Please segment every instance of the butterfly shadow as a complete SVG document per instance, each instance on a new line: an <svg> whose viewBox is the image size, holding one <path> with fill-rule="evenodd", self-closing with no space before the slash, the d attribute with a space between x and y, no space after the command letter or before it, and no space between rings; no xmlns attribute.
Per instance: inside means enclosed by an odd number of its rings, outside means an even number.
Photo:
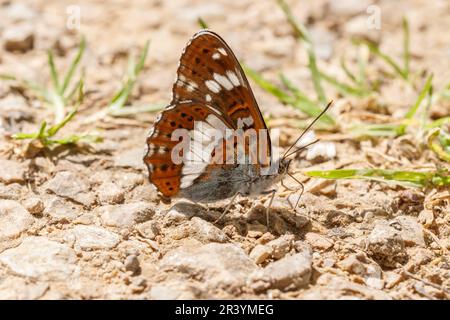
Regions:
<svg viewBox="0 0 450 320"><path fill-rule="evenodd" d="M205 207L205 206L191 202L185 201L180 201L176 203L170 208L175 210L179 213L185 215L187 218L198 217L210 222L214 221L220 216L220 212L214 209Z"/></svg>
<svg viewBox="0 0 450 320"><path fill-rule="evenodd" d="M290 233L299 236L308 231L310 227L309 219L287 207L283 208L277 207L271 209L269 216L269 226L266 225L266 205L261 203L254 205L247 209L245 209L245 213L237 213L232 210L228 213L219 221L216 220L223 214L224 206L211 207L206 207L200 204L181 200L173 205L171 208L184 215L189 219L193 217L198 217L213 224L220 229L232 225L234 229L239 235L244 236L256 225L265 227L265 229L273 234L280 235Z"/></svg>

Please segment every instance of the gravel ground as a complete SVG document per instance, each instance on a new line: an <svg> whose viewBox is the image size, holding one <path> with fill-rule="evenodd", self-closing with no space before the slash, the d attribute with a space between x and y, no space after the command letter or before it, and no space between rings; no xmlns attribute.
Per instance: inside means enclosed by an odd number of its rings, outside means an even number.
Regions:
<svg viewBox="0 0 450 320"><path fill-rule="evenodd" d="M194 0L160 1L145 0L126 1L53 1L0 1L0 73L50 84L46 50L53 49L57 67L65 71L76 52L81 34L86 36L87 48L81 64L85 74L85 99L75 117L60 133L95 132L104 138L102 143L79 143L75 146L58 146L45 151L34 143L10 139L12 133L36 131L43 119L52 119L52 111L44 108L42 102L14 81L0 81L0 295L1 299L203 299L207 298L254 299L448 299L450 290L450 193L448 189L429 188L423 189L358 180L325 181L304 177L299 170L362 167L414 169L449 168L448 164L420 146L413 132L397 138L357 140L340 133L321 134L336 148L336 155L308 159L298 156L294 165L295 176L307 186L296 214L291 210L288 201L294 194L280 186L267 228L263 207L268 198L238 198L230 213L218 224L213 223L228 201L213 204L208 209L183 201L168 205L160 202L142 161L146 136L157 114L150 113L124 118L101 117L91 124L84 120L105 107L120 86L128 57L138 55L146 40L151 40L147 62L129 99L131 105L166 104L171 98L171 89L179 57L186 42L199 29L196 18L201 17L230 44L237 56L268 79L276 81L281 70L309 95L314 95L304 46L295 39L283 13L274 1L198 1ZM356 47L351 44L351 37L361 36L378 42L383 50L400 59L402 52L401 12L410 19L412 68L434 73L433 85L439 89L450 80L450 40L444 32L450 29L450 4L446 1L290 1L294 15L311 30L321 68L342 77L338 59L344 55L354 61ZM382 121L401 119L418 94L398 80L387 77L380 83L380 94L374 99L341 97L331 86L325 89L336 105L330 111L343 125L350 119ZM301 131L292 121L305 117L299 112L283 105L252 82L257 100L270 126L281 128L281 147L287 147ZM367 9L372 3L381 10L381 29L371 31L366 27ZM437 118L450 115L450 103L432 105L431 116ZM373 60L367 69L374 74L381 74L387 66L379 60ZM79 30L72 18L78 9L81 14Z"/></svg>

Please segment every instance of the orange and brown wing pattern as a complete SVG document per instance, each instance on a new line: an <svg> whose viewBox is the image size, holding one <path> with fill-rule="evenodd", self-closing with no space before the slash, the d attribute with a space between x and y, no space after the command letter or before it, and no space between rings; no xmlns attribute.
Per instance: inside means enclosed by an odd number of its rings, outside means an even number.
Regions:
<svg viewBox="0 0 450 320"><path fill-rule="evenodd" d="M147 139L148 150L144 160L149 169L150 180L164 196L169 197L177 196L181 189L191 186L204 178L203 173L210 171L214 167L226 170L236 165L237 158L236 137L230 137L218 142L217 147L203 161L186 163L174 163L172 158L174 149L181 142L172 140L172 133L177 129L185 129L191 132L197 131L194 122L199 121L214 129L219 125L223 128L242 130L247 133L253 130L257 133L261 129L265 129L266 153L263 160L255 164L264 166L270 163L271 155L270 138L267 131L266 126L247 79L238 61L230 48L220 36L208 30L203 30L195 34L184 50L180 59L176 82L173 87L173 98L171 103L164 111L155 124L154 129ZM194 147L187 151L191 154L201 154L205 152L198 143L194 143ZM244 153L255 156L248 142L244 142ZM227 164L228 159L234 159L234 164Z"/></svg>
<svg viewBox="0 0 450 320"><path fill-rule="evenodd" d="M239 121L243 119L248 123L253 122L247 126L257 129L265 129L266 125L258 107L247 79L238 61L230 48L220 36L208 30L202 30L193 36L183 52L177 73L177 79L173 87L173 98L172 103L187 100L196 101L209 104L231 120L235 128L239 126Z"/></svg>
<svg viewBox="0 0 450 320"><path fill-rule="evenodd" d="M177 129L181 129L188 134L194 130L195 122L207 123L208 116L213 115L218 118L218 114L208 107L194 102L184 102L173 106L169 106L160 114L147 138L147 150L144 161L148 168L150 176L150 180L165 197L174 197L178 194L183 174L184 162L178 163L174 163L174 148L182 141L181 137L175 140L173 138L173 134ZM183 149L179 148L180 151L178 155L181 159L183 156Z"/></svg>

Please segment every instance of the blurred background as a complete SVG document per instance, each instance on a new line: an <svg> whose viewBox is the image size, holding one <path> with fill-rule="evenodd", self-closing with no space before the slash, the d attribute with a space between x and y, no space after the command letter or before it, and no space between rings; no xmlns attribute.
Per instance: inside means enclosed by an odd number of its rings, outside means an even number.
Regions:
<svg viewBox="0 0 450 320"><path fill-rule="evenodd" d="M0 0L0 299L88 299L97 298L138 299L256 298L363 299L447 299L450 286L448 267L450 200L449 187L450 139L450 0L315 0L238 0L158 0L109 1L97 0ZM279 186L268 227L265 215L266 197L238 199L221 223L214 223L229 202L214 204L210 210L191 204L172 207L161 202L142 162L146 137L157 115L172 98L171 90L182 49L203 23L226 40L244 66L268 127L281 129L280 148L289 148L308 123L332 100L334 105L309 133L323 139L303 155L298 154L290 167L294 176L306 186L303 196ZM255 272L264 278L253 282ZM290 208L299 199L297 212ZM290 180L287 186L299 187Z"/></svg>

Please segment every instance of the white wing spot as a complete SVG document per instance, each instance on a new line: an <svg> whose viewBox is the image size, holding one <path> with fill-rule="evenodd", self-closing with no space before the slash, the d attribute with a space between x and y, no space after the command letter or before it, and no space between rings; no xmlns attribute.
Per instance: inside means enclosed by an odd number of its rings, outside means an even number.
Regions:
<svg viewBox="0 0 450 320"><path fill-rule="evenodd" d="M227 53L225 49L221 47L216 50L219 51L222 55L227 56Z"/></svg>
<svg viewBox="0 0 450 320"><path fill-rule="evenodd" d="M205 96L205 100L208 102L210 102L212 99L211 95L207 94Z"/></svg>
<svg viewBox="0 0 450 320"><path fill-rule="evenodd" d="M197 83L193 82L189 82L189 85L195 88L199 88L198 87Z"/></svg>
<svg viewBox="0 0 450 320"><path fill-rule="evenodd" d="M226 74L233 85L237 87L238 85L239 87L240 83L239 79L235 73L233 71L229 70L226 73Z"/></svg>
<svg viewBox="0 0 450 320"><path fill-rule="evenodd" d="M215 115L211 114L206 118L206 122L198 121L194 123L194 129L189 132L190 138L189 150L183 154L184 165L182 169L181 188L186 188L191 186L196 178L200 176L205 170L205 169L210 162L212 157L212 151L216 146L217 143L227 130L227 126Z"/></svg>
<svg viewBox="0 0 450 320"><path fill-rule="evenodd" d="M215 52L212 56L213 59L216 60L220 59L220 54L217 52Z"/></svg>
<svg viewBox="0 0 450 320"><path fill-rule="evenodd" d="M242 76L241 72L239 72L238 68L235 68L235 75L236 73L239 79L240 84L245 87L246 87L246 83L243 78L243 74Z"/></svg>
<svg viewBox="0 0 450 320"><path fill-rule="evenodd" d="M215 93L216 93L220 92L221 88L219 84L216 81L212 80L206 80L205 83L208 89Z"/></svg>
<svg viewBox="0 0 450 320"><path fill-rule="evenodd" d="M215 80L227 90L231 90L234 86L232 82L225 76L215 73L214 72L213 76Z"/></svg>
<svg viewBox="0 0 450 320"><path fill-rule="evenodd" d="M192 92L199 87L198 86L195 82L190 82L186 84L186 87L188 92Z"/></svg>

